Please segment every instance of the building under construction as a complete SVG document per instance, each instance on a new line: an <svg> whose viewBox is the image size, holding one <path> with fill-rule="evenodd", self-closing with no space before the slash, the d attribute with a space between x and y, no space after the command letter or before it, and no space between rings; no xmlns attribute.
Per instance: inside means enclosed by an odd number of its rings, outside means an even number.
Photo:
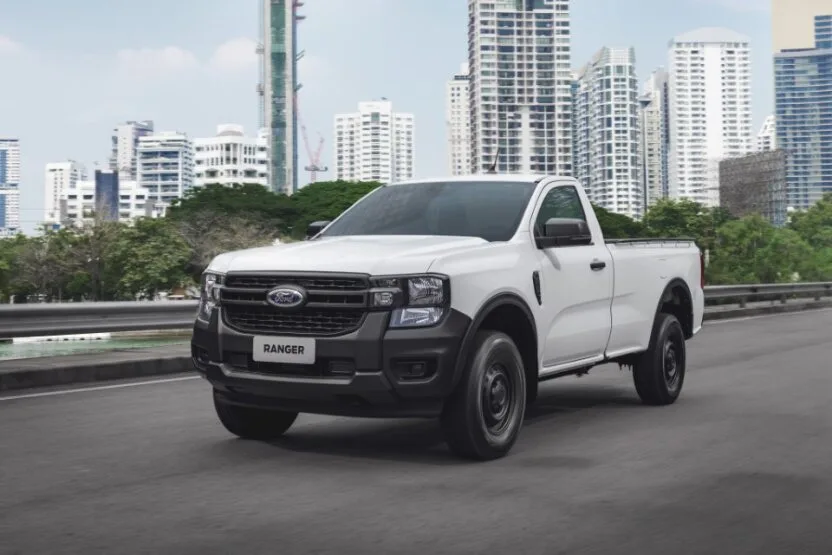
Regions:
<svg viewBox="0 0 832 555"><path fill-rule="evenodd" d="M774 225L780 226L785 224L787 215L786 184L786 152L782 150L773 150L722 160L719 165L719 183L720 205L725 208L733 215L739 217L754 213L760 214Z"/></svg>
<svg viewBox="0 0 832 555"><path fill-rule="evenodd" d="M296 104L296 93L299 88L297 77L297 63L299 56L297 45L297 23L304 18L296 12L303 3L297 0L261 0L261 42L259 48L261 82L257 85L260 98L260 125L268 130L269 166L269 184L273 191L291 194L298 190L298 126Z"/></svg>

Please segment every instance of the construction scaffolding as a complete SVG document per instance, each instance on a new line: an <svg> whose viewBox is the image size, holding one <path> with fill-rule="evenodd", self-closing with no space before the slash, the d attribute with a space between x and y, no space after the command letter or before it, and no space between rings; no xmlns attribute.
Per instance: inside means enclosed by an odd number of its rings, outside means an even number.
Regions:
<svg viewBox="0 0 832 555"><path fill-rule="evenodd" d="M722 160L719 164L719 189L720 205L728 210L733 216L740 217L754 213L760 214L774 225L780 226L786 223L786 152L782 150L773 150Z"/></svg>

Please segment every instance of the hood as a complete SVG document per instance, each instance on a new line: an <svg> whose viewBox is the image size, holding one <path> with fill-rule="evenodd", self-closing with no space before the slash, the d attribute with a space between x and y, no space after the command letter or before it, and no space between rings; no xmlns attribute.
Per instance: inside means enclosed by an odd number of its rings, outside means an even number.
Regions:
<svg viewBox="0 0 832 555"><path fill-rule="evenodd" d="M345 236L306 241L231 252L217 256L211 263L208 269L215 272L278 271L366 273L372 275L396 275L426 272L437 257L486 245L487 241L479 238L436 236Z"/></svg>

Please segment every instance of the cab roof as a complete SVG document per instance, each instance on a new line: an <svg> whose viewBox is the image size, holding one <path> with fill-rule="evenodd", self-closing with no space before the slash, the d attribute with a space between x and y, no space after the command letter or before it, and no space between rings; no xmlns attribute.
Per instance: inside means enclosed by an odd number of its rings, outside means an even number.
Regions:
<svg viewBox="0 0 832 555"><path fill-rule="evenodd" d="M452 176L440 176L417 179L412 179L404 181L386 184L390 186L425 183L433 183L442 182L453 183L476 182L499 182L536 183L550 176L538 174L472 174L474 175Z"/></svg>

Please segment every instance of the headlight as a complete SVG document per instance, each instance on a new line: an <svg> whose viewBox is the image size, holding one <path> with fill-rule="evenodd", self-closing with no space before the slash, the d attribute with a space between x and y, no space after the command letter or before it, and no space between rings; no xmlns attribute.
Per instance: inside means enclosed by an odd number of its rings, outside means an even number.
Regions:
<svg viewBox="0 0 832 555"><path fill-rule="evenodd" d="M370 302L372 307L378 309L392 309L389 327L393 328L414 327L426 327L436 325L446 313L450 303L450 286L448 277L441 275L419 275L403 277L379 277L372 280L371 298Z"/></svg>
<svg viewBox="0 0 832 555"><path fill-rule="evenodd" d="M211 314L214 308L220 305L220 295L221 287L224 282L224 275L212 272L206 272L202 275L200 294L200 301L198 311L198 318L206 322L210 321Z"/></svg>

